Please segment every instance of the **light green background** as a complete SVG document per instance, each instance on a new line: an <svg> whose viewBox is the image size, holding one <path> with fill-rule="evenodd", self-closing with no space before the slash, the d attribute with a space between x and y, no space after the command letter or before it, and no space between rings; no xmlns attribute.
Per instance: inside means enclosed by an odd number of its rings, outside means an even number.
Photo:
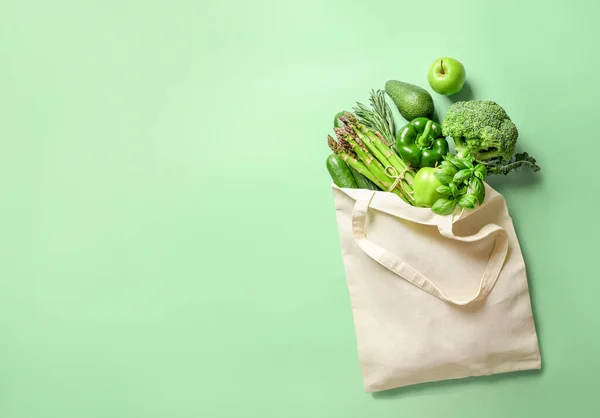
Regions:
<svg viewBox="0 0 600 418"><path fill-rule="evenodd" d="M340 418L409 417L597 417L600 327L598 260L598 119L600 8L597 1L502 1L357 2L313 0L290 2L3 0L0 4L0 225L0 418L307 417ZM520 128L520 146L536 156L544 171L534 176L526 172L490 182L505 195L516 225L528 268L544 370L421 385L374 396L363 392L347 290L341 262L330 183L324 164L333 114L368 98L368 91L393 78L426 86L428 64L441 55L455 56L465 64L474 98L501 102ZM443 115L450 101L434 94L437 111Z"/></svg>

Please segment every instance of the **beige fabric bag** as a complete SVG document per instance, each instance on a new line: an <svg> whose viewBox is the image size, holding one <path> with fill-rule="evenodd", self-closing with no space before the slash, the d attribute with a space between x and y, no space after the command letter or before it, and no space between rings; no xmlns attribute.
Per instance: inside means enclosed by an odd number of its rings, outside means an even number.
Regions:
<svg viewBox="0 0 600 418"><path fill-rule="evenodd" d="M365 392L375 392L418 383L541 368L541 360L531 307L525 266L517 237L503 197L486 183L486 200L475 209L440 217L427 208L418 208L408 205L392 193L359 189L340 188L332 184L341 249L352 308L358 351Z"/></svg>

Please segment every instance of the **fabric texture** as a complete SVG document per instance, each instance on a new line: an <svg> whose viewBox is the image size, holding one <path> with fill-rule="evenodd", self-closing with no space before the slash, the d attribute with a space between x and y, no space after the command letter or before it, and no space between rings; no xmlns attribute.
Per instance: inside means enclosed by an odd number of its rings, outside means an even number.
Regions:
<svg viewBox="0 0 600 418"><path fill-rule="evenodd" d="M437 215L429 209L410 206L391 193L361 189L340 188L332 184L341 249L351 305L365 392L375 392L419 383L541 368L541 359L531 305L525 265L513 224L503 197L486 183L486 200L474 209L447 216Z"/></svg>

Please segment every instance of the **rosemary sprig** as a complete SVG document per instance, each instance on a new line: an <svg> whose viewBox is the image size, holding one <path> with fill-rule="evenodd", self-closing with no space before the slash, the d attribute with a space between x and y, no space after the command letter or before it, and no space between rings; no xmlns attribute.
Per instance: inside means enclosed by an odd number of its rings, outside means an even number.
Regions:
<svg viewBox="0 0 600 418"><path fill-rule="evenodd" d="M354 107L354 113L358 118L361 123L371 130L378 132L382 135L387 145L390 146L395 143L395 131L393 118L391 109L385 100L385 91L381 90L371 90L369 100L371 105L371 109L358 101L356 107Z"/></svg>

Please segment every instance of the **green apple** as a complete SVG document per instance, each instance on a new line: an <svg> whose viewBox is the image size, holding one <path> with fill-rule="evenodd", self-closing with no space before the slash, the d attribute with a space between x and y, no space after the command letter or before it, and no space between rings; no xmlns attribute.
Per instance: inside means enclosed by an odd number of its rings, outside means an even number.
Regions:
<svg viewBox="0 0 600 418"><path fill-rule="evenodd" d="M441 57L434 61L428 72L428 81L432 89L437 93L448 96L458 93L463 88L466 78L466 72L462 63L455 59L450 57Z"/></svg>
<svg viewBox="0 0 600 418"><path fill-rule="evenodd" d="M419 207L426 207L431 208L437 200L443 197L436 189L443 184L435 177L436 168L430 167L425 167L420 169L419 169L414 178L413 183L413 190L415 201L415 205Z"/></svg>

